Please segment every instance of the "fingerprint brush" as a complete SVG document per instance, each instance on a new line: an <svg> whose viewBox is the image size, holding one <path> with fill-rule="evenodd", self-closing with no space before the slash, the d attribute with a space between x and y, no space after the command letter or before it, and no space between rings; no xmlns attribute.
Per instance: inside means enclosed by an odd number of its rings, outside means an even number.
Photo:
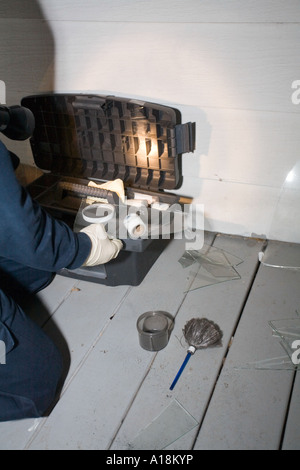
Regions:
<svg viewBox="0 0 300 470"><path fill-rule="evenodd" d="M189 345L185 359L182 364L175 378L170 387L170 390L173 390L175 386L187 364L191 356L199 349L204 349L213 346L219 345L222 337L222 333L218 325L211 321L205 318L193 318L187 322L183 330L184 337L186 341Z"/></svg>

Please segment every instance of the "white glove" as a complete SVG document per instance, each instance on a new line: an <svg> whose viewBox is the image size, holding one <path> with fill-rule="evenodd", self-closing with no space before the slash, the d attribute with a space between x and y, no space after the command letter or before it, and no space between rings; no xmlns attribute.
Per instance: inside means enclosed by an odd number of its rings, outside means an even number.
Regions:
<svg viewBox="0 0 300 470"><path fill-rule="evenodd" d="M110 239L105 229L103 224L97 224L91 224L79 231L87 234L91 240L92 246L91 251L88 257L83 266L93 266L106 263L112 259L116 258L123 245L121 241L117 239Z"/></svg>

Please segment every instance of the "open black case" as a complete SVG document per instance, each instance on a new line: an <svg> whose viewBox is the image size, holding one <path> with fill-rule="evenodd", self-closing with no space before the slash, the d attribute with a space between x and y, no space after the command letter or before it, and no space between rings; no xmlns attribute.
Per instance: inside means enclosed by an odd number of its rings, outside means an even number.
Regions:
<svg viewBox="0 0 300 470"><path fill-rule="evenodd" d="M21 104L33 112L36 123L34 133L30 141L35 163L37 167L44 171L43 175L28 186L29 193L53 216L65 222L73 229L75 221L83 201L88 195L101 196L117 206L119 202L116 193L108 190L95 190L87 186L90 180L98 184L119 179L124 183L125 195L127 199L145 198L160 204L172 205L179 202L179 196L165 191L179 188L182 182L181 157L183 153L195 151L195 123L182 124L180 112L173 108L153 103L112 96L80 94L46 94L25 97ZM140 239L122 238L124 247L116 259L100 266L79 268L75 270L62 269L59 274L112 286L119 285L139 285L168 242L167 238L152 236Z"/></svg>

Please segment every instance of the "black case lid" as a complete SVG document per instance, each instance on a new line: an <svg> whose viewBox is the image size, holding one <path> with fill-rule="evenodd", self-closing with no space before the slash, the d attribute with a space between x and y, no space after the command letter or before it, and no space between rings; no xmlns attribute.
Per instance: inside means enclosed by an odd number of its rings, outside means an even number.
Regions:
<svg viewBox="0 0 300 470"><path fill-rule="evenodd" d="M152 189L175 189L181 185L181 154L195 150L195 123L181 124L179 111L173 108L156 104L112 96L79 94L47 94L24 97L21 104L33 112L36 123L35 130L30 141L35 163L41 169L63 177L77 177L98 180L111 180L120 178L129 186Z"/></svg>

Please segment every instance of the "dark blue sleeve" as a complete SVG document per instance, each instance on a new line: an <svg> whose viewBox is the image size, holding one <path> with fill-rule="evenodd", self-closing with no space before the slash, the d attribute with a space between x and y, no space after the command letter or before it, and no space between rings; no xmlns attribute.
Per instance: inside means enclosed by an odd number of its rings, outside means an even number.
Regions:
<svg viewBox="0 0 300 470"><path fill-rule="evenodd" d="M27 266L42 270L55 272L65 267L74 269L82 265L90 253L91 247L91 241L85 233L74 233L66 224L51 217L38 203L33 200L26 190L19 183L15 175L12 162L8 151L2 142L0 142L0 256L10 259Z"/></svg>

